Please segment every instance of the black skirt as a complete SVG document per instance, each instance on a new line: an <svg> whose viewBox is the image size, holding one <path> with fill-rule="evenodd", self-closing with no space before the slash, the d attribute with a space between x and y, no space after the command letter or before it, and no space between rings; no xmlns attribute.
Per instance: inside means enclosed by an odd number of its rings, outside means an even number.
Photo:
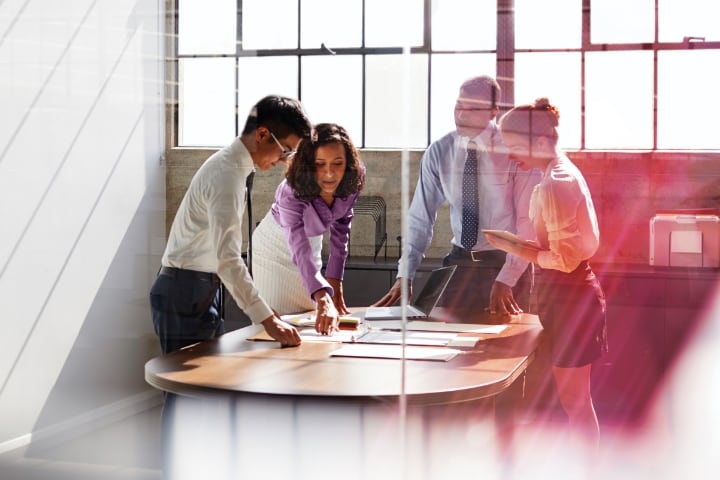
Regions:
<svg viewBox="0 0 720 480"><path fill-rule="evenodd" d="M598 280L587 261L583 261L575 270L569 273L547 269L542 269L536 283L539 318L545 331L546 340L550 343L551 361L554 366L566 368L583 366L592 363L607 351L606 299Z"/></svg>

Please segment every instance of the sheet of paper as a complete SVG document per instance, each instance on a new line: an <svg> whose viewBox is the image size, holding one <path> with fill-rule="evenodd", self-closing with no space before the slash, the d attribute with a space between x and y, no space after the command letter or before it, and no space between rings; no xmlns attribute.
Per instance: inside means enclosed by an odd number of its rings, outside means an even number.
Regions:
<svg viewBox="0 0 720 480"><path fill-rule="evenodd" d="M441 346L447 346L457 335L453 333L413 332L406 332L404 340L406 345ZM403 341L403 336L402 332L383 330L372 330L359 337L356 341L364 343L387 344L402 345Z"/></svg>
<svg viewBox="0 0 720 480"><path fill-rule="evenodd" d="M363 330L350 331L342 330L335 332L331 335L323 335L315 331L314 328L305 328L297 330L303 341L311 341L334 342L350 343L354 342L366 332Z"/></svg>
<svg viewBox="0 0 720 480"><path fill-rule="evenodd" d="M481 338L474 336L457 336L447 344L449 347L460 348L473 348Z"/></svg>
<svg viewBox="0 0 720 480"><path fill-rule="evenodd" d="M396 345L389 345L367 344L356 343L354 344L345 344L340 348L332 352L331 356L401 359L403 356L403 347ZM410 346L404 347L405 358L409 360L418 360L449 361L461 352L455 349L440 347Z"/></svg>
<svg viewBox="0 0 720 480"><path fill-rule="evenodd" d="M280 318L284 321L296 327L307 327L315 325L315 313L303 313L301 314L292 314L282 315Z"/></svg>
<svg viewBox="0 0 720 480"><path fill-rule="evenodd" d="M492 325L476 324L450 323L431 321L409 321L407 324L407 331L447 332L466 333L491 334L499 334L507 328L507 325ZM376 320L366 322L371 328L386 330L402 330L402 320Z"/></svg>

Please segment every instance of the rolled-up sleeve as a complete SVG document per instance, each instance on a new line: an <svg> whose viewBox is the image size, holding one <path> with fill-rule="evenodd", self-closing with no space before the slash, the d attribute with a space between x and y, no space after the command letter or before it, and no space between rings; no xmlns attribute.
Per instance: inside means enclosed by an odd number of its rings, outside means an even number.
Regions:
<svg viewBox="0 0 720 480"><path fill-rule="evenodd" d="M599 246L599 235L593 207L588 192L584 191L583 185L579 183L572 176L560 174L553 172L552 180L543 186L542 193L540 198L542 217L548 236L549 250L538 252L538 264L543 268L559 270L565 272L572 272L582 261L594 256Z"/></svg>
<svg viewBox="0 0 720 480"><path fill-rule="evenodd" d="M359 196L359 192L344 200L335 200L341 201L343 205L348 205L344 214L330 225L330 253L326 268L326 277L341 280L343 280L346 261L348 253L348 247L350 235L351 224L354 214L353 208Z"/></svg>
<svg viewBox="0 0 720 480"><path fill-rule="evenodd" d="M277 211L276 219L284 231L293 262L297 266L303 285L311 298L314 292L323 288L327 289L329 293L333 296L333 289L316 266L311 244L305 229L305 211L312 208L311 203L297 198L290 187L285 187L283 183L276 194L275 204Z"/></svg>

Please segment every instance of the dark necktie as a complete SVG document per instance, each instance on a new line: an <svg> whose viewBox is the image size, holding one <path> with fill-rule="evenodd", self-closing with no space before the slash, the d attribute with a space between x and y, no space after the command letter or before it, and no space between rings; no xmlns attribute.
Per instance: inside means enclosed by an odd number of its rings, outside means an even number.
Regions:
<svg viewBox="0 0 720 480"><path fill-rule="evenodd" d="M248 272L252 278L252 224L252 199L251 194L255 172L253 171L248 176L246 180L246 203L248 222L248 240L247 263Z"/></svg>
<svg viewBox="0 0 720 480"><path fill-rule="evenodd" d="M463 176L462 195L462 218L461 245L467 250L471 250L477 241L478 219L478 193L477 170L477 155L475 142L469 141L467 148L467 153Z"/></svg>

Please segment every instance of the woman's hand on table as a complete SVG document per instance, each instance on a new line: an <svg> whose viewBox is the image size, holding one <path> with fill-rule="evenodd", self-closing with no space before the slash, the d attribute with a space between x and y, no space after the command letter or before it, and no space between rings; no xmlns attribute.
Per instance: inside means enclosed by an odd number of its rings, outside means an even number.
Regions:
<svg viewBox="0 0 720 480"><path fill-rule="evenodd" d="M313 296L316 302L316 306L317 312L316 317L315 328L318 333L325 335L330 335L339 330L338 325L339 315L332 298L326 289L324 288L314 293Z"/></svg>
<svg viewBox="0 0 720 480"><path fill-rule="evenodd" d="M347 315L351 313L348 309L345 303L343 289L343 284L341 280L332 278L326 278L331 287L333 288L334 292L332 300L334 305L337 310L339 315Z"/></svg>

